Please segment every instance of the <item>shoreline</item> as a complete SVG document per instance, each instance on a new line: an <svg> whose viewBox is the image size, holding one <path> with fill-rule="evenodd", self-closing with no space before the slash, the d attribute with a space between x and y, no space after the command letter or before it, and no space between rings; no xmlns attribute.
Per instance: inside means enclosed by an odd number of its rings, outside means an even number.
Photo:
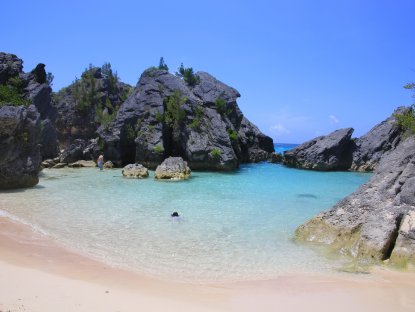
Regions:
<svg viewBox="0 0 415 312"><path fill-rule="evenodd" d="M101 262L89 258L74 251L35 231L27 225L20 223L0 215L0 311L135 311L139 309L147 311L273 311L277 309L294 310L307 309L323 311L389 311L413 311L415 307L415 274L378 269L368 278L353 274L349 276L307 275L303 274L282 276L273 280L256 281L209 285L186 284L153 279L131 272L111 267Z"/></svg>

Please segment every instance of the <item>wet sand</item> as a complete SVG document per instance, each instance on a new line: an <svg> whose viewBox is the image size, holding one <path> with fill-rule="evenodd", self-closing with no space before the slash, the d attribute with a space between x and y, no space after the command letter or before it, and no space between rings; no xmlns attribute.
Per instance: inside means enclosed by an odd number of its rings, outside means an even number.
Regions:
<svg viewBox="0 0 415 312"><path fill-rule="evenodd" d="M415 274L378 269L369 275L359 275L351 274L339 276L303 274L284 276L274 280L212 285L200 285L176 283L153 279L130 272L114 268L80 254L61 245L50 238L35 232L29 227L0 216L0 311L43 311L236 311L378 311L415 311Z"/></svg>

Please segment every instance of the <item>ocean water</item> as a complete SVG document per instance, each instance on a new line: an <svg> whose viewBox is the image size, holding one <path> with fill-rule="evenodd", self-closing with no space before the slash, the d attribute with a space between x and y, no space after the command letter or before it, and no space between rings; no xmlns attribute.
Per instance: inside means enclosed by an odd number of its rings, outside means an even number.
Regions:
<svg viewBox="0 0 415 312"><path fill-rule="evenodd" d="M95 169L46 169L42 172L39 185L29 189L0 192L0 211L28 224L59 241L93 257L118 267L124 268L157 278L185 282L206 283L266 279L292 273L334 272L341 264L336 261L327 259L310 248L295 243L292 238L296 227L321 211L328 209L339 200L352 192L369 179L369 174L345 172L330 172L326 173L292 169L275 164L262 163L244 165L235 173L193 172L191 179L181 182L162 182L152 179L153 171L148 179L136 180L122 178L121 169L99 171ZM170 214L177 210L181 216L180 221L172 220Z"/></svg>

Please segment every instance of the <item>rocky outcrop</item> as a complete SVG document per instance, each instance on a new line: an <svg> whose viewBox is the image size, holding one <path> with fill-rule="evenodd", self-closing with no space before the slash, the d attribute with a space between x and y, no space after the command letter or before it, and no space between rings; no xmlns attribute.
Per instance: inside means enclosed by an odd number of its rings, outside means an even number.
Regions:
<svg viewBox="0 0 415 312"><path fill-rule="evenodd" d="M80 79L76 79L72 84L56 93L53 96L58 115L56 125L59 140L61 148L66 148L76 140L80 139L87 141L96 137L96 131L102 124L105 128L110 121L114 118L121 104L127 97L132 88L128 85L119 81L118 76L112 72L110 65L107 64L101 68L91 66L84 71Z"/></svg>
<svg viewBox="0 0 415 312"><path fill-rule="evenodd" d="M396 148L402 138L402 131L396 124L395 114L403 114L409 109L401 106L391 116L374 127L365 135L355 140L355 145L353 153L353 158L351 166L351 170L360 171L373 171L376 167L383 155L387 152Z"/></svg>
<svg viewBox="0 0 415 312"><path fill-rule="evenodd" d="M255 162L267 159L269 153L274 151L272 139L264 135L251 123L244 117L236 102L240 94L234 89L224 84L205 72L195 73L199 78L199 83L194 86L187 85L185 81L165 70L149 69L143 73L133 92L122 105L114 121L107 127L102 127L97 131L104 143L104 156L119 165L134 162L139 162L150 168L155 168L164 159L169 156L179 156L186 160L193 169L230 170L237 168L240 162Z"/></svg>
<svg viewBox="0 0 415 312"><path fill-rule="evenodd" d="M15 55L0 52L0 86L6 86L14 96L7 99L0 98L0 107L3 100L4 104L25 105L33 104L40 114L41 125L40 126L41 131L39 135L40 150L43 159L52 158L58 156L58 145L56 132L54 126L57 114L56 110L51 103L51 88L46 82L45 64L38 64L33 71L27 73L23 72L23 61Z"/></svg>
<svg viewBox="0 0 415 312"><path fill-rule="evenodd" d="M79 160L75 162L67 165L69 166L67 167L74 168L93 168L97 167L97 165L94 161L90 160Z"/></svg>
<svg viewBox="0 0 415 312"><path fill-rule="evenodd" d="M149 173L147 168L140 164L136 164L129 164L124 167L122 171L122 175L127 178L145 178L149 176Z"/></svg>
<svg viewBox="0 0 415 312"><path fill-rule="evenodd" d="M40 117L34 105L32 105L26 108L22 106L5 106L0 107L0 189L7 189L31 187L38 183L38 173L40 169L41 156L38 143L38 139L40 127Z"/></svg>
<svg viewBox="0 0 415 312"><path fill-rule="evenodd" d="M353 131L352 127L343 129L337 130L326 136L321 136L302 144L291 150L284 152L284 164L291 167L306 169L311 169L324 171L337 170L346 170L350 168L352 161L352 153L353 147L351 137Z"/></svg>
<svg viewBox="0 0 415 312"><path fill-rule="evenodd" d="M157 167L155 173L155 178L157 179L178 180L182 180L187 179L191 176L191 171L186 162L180 157L170 157L165 159L162 164Z"/></svg>
<svg viewBox="0 0 415 312"><path fill-rule="evenodd" d="M415 137L411 136L400 143L395 148L384 154L379 163L371 180L354 193L345 198L328 211L320 214L297 229L296 236L297 240L313 242L330 246L334 250L358 259L381 260L389 259L393 255L391 259L397 262L413 262L415 241L413 222L413 211L415 207Z"/></svg>

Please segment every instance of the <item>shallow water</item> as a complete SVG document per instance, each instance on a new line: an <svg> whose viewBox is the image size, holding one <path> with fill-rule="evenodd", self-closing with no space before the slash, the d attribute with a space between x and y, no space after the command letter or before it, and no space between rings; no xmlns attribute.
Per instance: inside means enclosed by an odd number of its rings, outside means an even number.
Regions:
<svg viewBox="0 0 415 312"><path fill-rule="evenodd" d="M236 173L221 173L193 172L191 180L181 182L159 182L151 178L140 180L123 179L120 169L99 171L95 169L44 169L39 185L34 188L0 193L0 209L29 224L58 240L83 252L113 265L137 271L150 276L178 281L204 283L275 278L280 275L296 272L310 273L336 270L340 264L325 258L306 247L295 244L292 239L295 228L319 212L329 208L339 200L355 190L370 178L368 174L344 172L316 172L286 168L280 165L263 163L242 166ZM169 215L174 211L178 211L182 217L180 221L173 221Z"/></svg>

